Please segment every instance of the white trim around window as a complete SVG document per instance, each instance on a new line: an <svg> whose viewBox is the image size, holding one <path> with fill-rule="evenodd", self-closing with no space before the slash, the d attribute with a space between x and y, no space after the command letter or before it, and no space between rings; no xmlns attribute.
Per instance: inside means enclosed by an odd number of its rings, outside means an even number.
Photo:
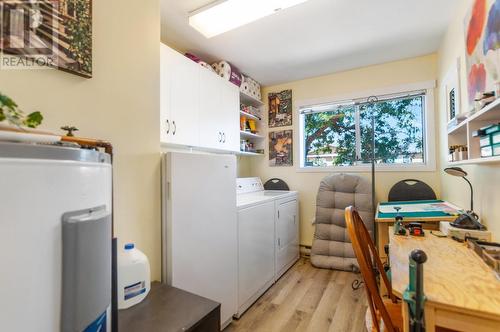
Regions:
<svg viewBox="0 0 500 332"><path fill-rule="evenodd" d="M296 168L296 172L308 172L312 173L323 172L369 172L372 165L350 166L310 167L302 166L304 158L304 151L303 132L304 128L303 117L300 116L299 109L312 105L332 103L338 103L350 100L368 97L402 93L419 90L425 90L426 92L424 115L424 142L425 164L412 164L376 165L376 171L389 172L430 172L436 170L436 132L435 123L437 118L435 110L435 97L434 90L436 86L436 81L428 81L418 83L406 84L392 87L360 92L347 95L309 100L296 101L295 110L295 120L299 127L295 139L300 144L296 144L296 154L299 158Z"/></svg>

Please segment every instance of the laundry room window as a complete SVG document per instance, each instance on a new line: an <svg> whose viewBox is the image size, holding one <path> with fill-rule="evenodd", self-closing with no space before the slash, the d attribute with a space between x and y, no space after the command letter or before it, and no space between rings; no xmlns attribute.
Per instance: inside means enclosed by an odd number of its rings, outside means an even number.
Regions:
<svg viewBox="0 0 500 332"><path fill-rule="evenodd" d="M425 170L434 167L433 148L429 146L430 131L428 117L428 110L431 102L428 90L419 90L394 94L382 95L337 102L332 102L299 107L300 127L301 170L319 171L323 170L330 171L334 169L366 170L371 163L373 138L372 129L372 120L374 125L375 162L378 168L385 170L420 169Z"/></svg>

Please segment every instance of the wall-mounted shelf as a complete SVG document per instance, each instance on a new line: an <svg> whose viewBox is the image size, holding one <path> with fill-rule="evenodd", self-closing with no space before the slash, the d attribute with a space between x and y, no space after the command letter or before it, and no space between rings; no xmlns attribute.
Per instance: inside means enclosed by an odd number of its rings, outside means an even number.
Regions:
<svg viewBox="0 0 500 332"><path fill-rule="evenodd" d="M240 131L240 136L242 137L251 138L262 139L265 137L258 134L252 134L254 133L244 131Z"/></svg>
<svg viewBox="0 0 500 332"><path fill-rule="evenodd" d="M244 103L242 104L253 106L258 108L264 105L264 103L260 100L252 96L246 94L240 91L240 103Z"/></svg>
<svg viewBox="0 0 500 332"><path fill-rule="evenodd" d="M453 166L458 165L477 164L491 164L500 163L500 156L494 156L492 157L476 158L468 160L465 160L453 162L449 162L449 165Z"/></svg>
<svg viewBox="0 0 500 332"><path fill-rule="evenodd" d="M241 151L237 154L245 156L264 156L264 154L262 153L251 152L245 151Z"/></svg>
<svg viewBox="0 0 500 332"><path fill-rule="evenodd" d="M448 135L458 135L466 133L467 127L467 121L464 121L449 130L448 131Z"/></svg>
<svg viewBox="0 0 500 332"><path fill-rule="evenodd" d="M479 111L471 115L466 119L455 127L450 129L447 131L448 141L448 146L457 145L463 145L467 146L468 152L468 159L459 161L449 162L449 165L485 164L500 163L500 156L487 157L483 158L481 156L481 151L478 137L473 137L472 135L474 131L487 126L500 123L500 98L499 98Z"/></svg>
<svg viewBox="0 0 500 332"><path fill-rule="evenodd" d="M242 111L240 111L240 116L244 116L248 119L252 119L257 121L261 121L261 118L258 117L249 113Z"/></svg>
<svg viewBox="0 0 500 332"><path fill-rule="evenodd" d="M251 128L260 133L264 128L264 103L260 100L252 96L250 96L240 91L240 105L250 106L259 110L248 110L253 113L262 115L260 117L249 113L240 109L240 123L241 125L242 118L245 118L246 125L244 126L240 125L240 144L240 149L256 150L263 151L266 143L265 136L258 134L254 134L248 131L242 130L241 129L246 129ZM265 154L246 151L240 151L239 154L243 156L262 156ZM255 123L248 124L253 121ZM256 128L253 128L254 124Z"/></svg>
<svg viewBox="0 0 500 332"><path fill-rule="evenodd" d="M484 121L491 121L498 122L500 119L500 97L493 102L486 106L484 108L477 112L472 115L463 122Z"/></svg>

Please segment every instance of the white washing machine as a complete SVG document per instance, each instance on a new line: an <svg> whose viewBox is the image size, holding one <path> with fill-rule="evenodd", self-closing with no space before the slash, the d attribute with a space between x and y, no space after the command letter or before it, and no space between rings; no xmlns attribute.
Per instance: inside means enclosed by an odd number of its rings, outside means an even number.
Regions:
<svg viewBox="0 0 500 332"><path fill-rule="evenodd" d="M299 230L298 207L298 191L265 190L259 177L251 178L237 178L238 235L238 310L236 317L240 317L272 284L299 259Z"/></svg>

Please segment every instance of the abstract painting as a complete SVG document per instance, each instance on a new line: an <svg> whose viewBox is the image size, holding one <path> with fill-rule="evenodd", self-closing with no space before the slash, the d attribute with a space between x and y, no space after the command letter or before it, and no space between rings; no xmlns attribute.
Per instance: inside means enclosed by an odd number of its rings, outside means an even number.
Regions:
<svg viewBox="0 0 500 332"><path fill-rule="evenodd" d="M293 130L283 130L285 131L269 132L269 166L293 166Z"/></svg>
<svg viewBox="0 0 500 332"><path fill-rule="evenodd" d="M285 90L278 93L270 93L268 97L269 105L269 127L271 128L275 127L292 126L292 90Z"/></svg>
<svg viewBox="0 0 500 332"><path fill-rule="evenodd" d="M467 76L467 85L469 110L474 109L474 100L483 93L496 90L496 85L500 80L500 0L474 0L471 8L465 19L466 66Z"/></svg>
<svg viewBox="0 0 500 332"><path fill-rule="evenodd" d="M3 0L0 4L0 49L4 59L7 54L10 58L19 60L2 61L2 66L19 67L37 66L41 68L52 67L88 78L92 76L92 0Z"/></svg>

